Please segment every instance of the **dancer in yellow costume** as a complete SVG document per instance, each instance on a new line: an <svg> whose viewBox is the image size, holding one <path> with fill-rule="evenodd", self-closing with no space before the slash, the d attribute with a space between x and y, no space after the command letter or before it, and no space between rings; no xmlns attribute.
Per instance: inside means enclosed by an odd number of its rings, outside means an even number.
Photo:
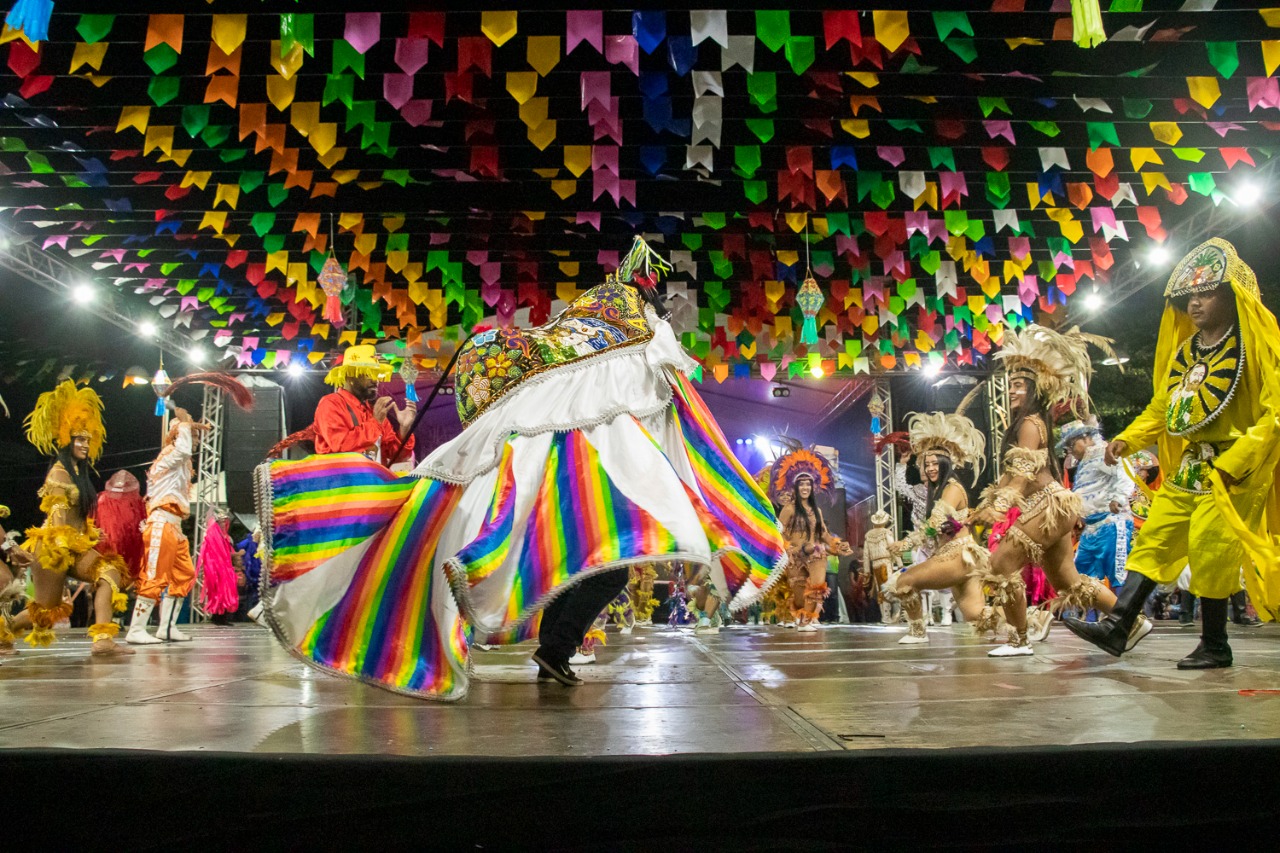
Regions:
<svg viewBox="0 0 1280 853"><path fill-rule="evenodd" d="M55 457L40 491L41 511L47 515L42 526L29 529L24 549L35 556L32 572L34 598L26 608L33 628L25 641L33 646L48 645L54 641L53 625L71 609L62 599L67 575L92 585L95 622L88 629L94 656L133 654L132 650L113 642L119 628L111 614L127 608L127 597L119 588L128 571L122 557L98 547L99 532L91 517L97 493L89 476L90 466L100 458L105 438L101 398L90 388L79 388L68 379L41 396L26 422L27 439L40 451Z"/></svg>
<svg viewBox="0 0 1280 853"><path fill-rule="evenodd" d="M1241 570L1260 617L1269 622L1280 616L1280 545L1271 535L1280 532L1280 497L1275 484L1280 461L1280 333L1275 316L1261 304L1255 275L1226 240L1214 238L1196 248L1179 262L1169 280L1156 355L1154 397L1144 412L1107 447L1107 463L1156 443L1165 479L1152 501L1149 514L1128 561L1128 576L1111 615L1097 624L1063 620L1074 633L1115 656L1122 654L1128 630L1156 585L1173 582L1189 562L1191 569L1190 592L1202 598L1203 629L1199 647L1177 664L1180 670L1230 667L1233 658L1226 634L1227 599L1240 588Z"/></svg>

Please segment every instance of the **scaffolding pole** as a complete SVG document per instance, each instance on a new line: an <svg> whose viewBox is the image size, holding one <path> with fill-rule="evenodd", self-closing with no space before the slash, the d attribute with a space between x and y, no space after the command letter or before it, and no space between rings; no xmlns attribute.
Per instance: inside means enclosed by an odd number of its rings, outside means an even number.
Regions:
<svg viewBox="0 0 1280 853"><path fill-rule="evenodd" d="M1000 451L1004 436L1009 424L1009 394L1007 373L1003 371L995 371L987 378L987 393L989 437L989 469L992 473L993 480L998 482L1002 474L1003 461Z"/></svg>
<svg viewBox="0 0 1280 853"><path fill-rule="evenodd" d="M202 417L212 428L201 432L198 447L198 462L195 486L195 499L192 504L192 515L194 527L191 543L193 559L198 559L210 513L216 512L221 505L221 491L223 468L222 452L226 397L222 389L207 384L204 388ZM204 621L208 618L201 603L204 579L197 571L197 580L191 596L191 622Z"/></svg>
<svg viewBox="0 0 1280 853"><path fill-rule="evenodd" d="M875 500L877 510L885 512L890 518L894 538L900 538L895 479L896 450L887 444L875 458ZM867 405L872 416L872 431L874 439L878 439L892 432L894 424L891 388L891 383L888 377L883 376L876 379Z"/></svg>

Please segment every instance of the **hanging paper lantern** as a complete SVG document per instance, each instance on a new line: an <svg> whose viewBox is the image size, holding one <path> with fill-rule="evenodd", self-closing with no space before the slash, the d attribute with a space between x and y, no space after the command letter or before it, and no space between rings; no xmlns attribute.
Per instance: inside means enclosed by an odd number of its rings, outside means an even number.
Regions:
<svg viewBox="0 0 1280 853"><path fill-rule="evenodd" d="M157 396L157 402L155 412L156 416L163 416L165 409L165 399L172 385L170 378L161 363L150 384Z"/></svg>
<svg viewBox="0 0 1280 853"><path fill-rule="evenodd" d="M342 312L341 295L347 282L347 275L335 257L331 253L323 265L318 278L319 283L325 294L326 298L323 314L324 319L334 327L339 329L345 327L345 319Z"/></svg>
<svg viewBox="0 0 1280 853"><path fill-rule="evenodd" d="M806 345L813 345L818 343L816 317L825 303L825 298L815 279L810 276L805 279L797 295L796 300L804 316L801 337L801 342Z"/></svg>
<svg viewBox="0 0 1280 853"><path fill-rule="evenodd" d="M416 392L416 382L420 372L414 356L406 356L403 360L398 371L406 386L406 400L410 402L418 402L418 396Z"/></svg>

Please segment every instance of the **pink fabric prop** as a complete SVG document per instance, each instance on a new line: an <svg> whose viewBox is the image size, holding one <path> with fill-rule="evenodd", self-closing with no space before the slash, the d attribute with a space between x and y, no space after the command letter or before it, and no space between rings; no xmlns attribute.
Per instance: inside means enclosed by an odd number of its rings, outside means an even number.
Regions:
<svg viewBox="0 0 1280 853"><path fill-rule="evenodd" d="M233 544L227 533L214 517L210 515L198 560L198 567L203 575L202 605L209 614L233 613L237 610L239 602L232 562Z"/></svg>
<svg viewBox="0 0 1280 853"><path fill-rule="evenodd" d="M1026 597L1028 606L1035 606L1053 598L1056 594L1040 567L1028 563L1022 570L1023 579L1026 584ZM1017 523L1021 515L1021 508L1016 506L1009 509L1004 519L994 525L988 536L988 548L993 552L1007 532Z"/></svg>

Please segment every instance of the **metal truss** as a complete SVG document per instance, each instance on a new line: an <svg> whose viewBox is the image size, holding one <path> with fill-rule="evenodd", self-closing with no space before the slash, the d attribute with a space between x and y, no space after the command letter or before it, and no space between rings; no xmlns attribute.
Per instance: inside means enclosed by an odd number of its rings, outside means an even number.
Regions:
<svg viewBox="0 0 1280 853"><path fill-rule="evenodd" d="M202 417L212 428L200 433L195 488L195 499L192 504L192 517L194 524L191 546L193 558L198 558L203 541L209 514L218 510L222 505L223 456L222 456L226 398L222 389L212 386L204 386ZM191 596L191 618L193 622L205 620L208 616L200 602L204 581L198 572L196 585Z"/></svg>
<svg viewBox="0 0 1280 853"><path fill-rule="evenodd" d="M995 371L986 379L987 387L986 391L988 411L989 467L994 481L998 481L1002 474L1003 461L1000 450L1004 435L1008 428L1010 412L1008 377L1004 371Z"/></svg>
<svg viewBox="0 0 1280 853"><path fill-rule="evenodd" d="M896 452L892 446L887 446L875 457L875 508L889 515L891 519L891 528L895 538L900 538L895 478ZM879 438L892 432L894 424L892 403L891 382L888 377L876 378L868 405L873 417L880 417L879 431L873 430L873 438Z"/></svg>
<svg viewBox="0 0 1280 853"><path fill-rule="evenodd" d="M92 273L87 273L56 256L42 250L29 238L0 224L0 266L49 291L68 298L78 283L98 281ZM182 358L186 357L191 342L182 336L160 328L159 318L134 311L135 307L114 288L97 285L96 290L96 301L93 307L94 313L103 320L133 335L139 334L139 325L144 320L153 320L157 329L154 342L163 352Z"/></svg>

